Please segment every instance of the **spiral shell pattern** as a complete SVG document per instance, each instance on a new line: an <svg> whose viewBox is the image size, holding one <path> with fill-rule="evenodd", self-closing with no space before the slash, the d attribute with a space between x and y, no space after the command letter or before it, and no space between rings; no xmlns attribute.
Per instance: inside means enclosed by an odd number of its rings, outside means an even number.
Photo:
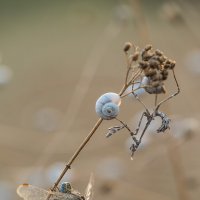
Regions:
<svg viewBox="0 0 200 200"><path fill-rule="evenodd" d="M99 98L96 103L96 112L98 116L105 120L110 120L114 118L118 115L119 111L119 107L121 103L121 99L119 95L115 93L111 92L107 93L106 93L99 97Z"/></svg>

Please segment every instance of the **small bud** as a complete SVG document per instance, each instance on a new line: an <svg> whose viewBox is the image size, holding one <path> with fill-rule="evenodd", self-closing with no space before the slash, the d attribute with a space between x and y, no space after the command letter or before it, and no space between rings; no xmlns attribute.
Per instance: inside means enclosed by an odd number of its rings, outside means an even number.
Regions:
<svg viewBox="0 0 200 200"><path fill-rule="evenodd" d="M159 61L159 57L161 56L155 55L151 58L158 61Z"/></svg>
<svg viewBox="0 0 200 200"><path fill-rule="evenodd" d="M158 59L160 63L164 63L165 61L166 60L164 56L160 56Z"/></svg>
<svg viewBox="0 0 200 200"><path fill-rule="evenodd" d="M170 69L174 69L174 68L176 64L175 60L174 62L173 60L171 63Z"/></svg>
<svg viewBox="0 0 200 200"><path fill-rule="evenodd" d="M169 74L167 70L164 70L161 72L162 76L162 80L167 80L168 76L168 74Z"/></svg>
<svg viewBox="0 0 200 200"><path fill-rule="evenodd" d="M144 72L145 74L145 76L150 77L154 76L157 72L155 71L157 70L152 69L150 70L148 70Z"/></svg>
<svg viewBox="0 0 200 200"><path fill-rule="evenodd" d="M171 64L171 60L167 59L166 62L166 64Z"/></svg>
<svg viewBox="0 0 200 200"><path fill-rule="evenodd" d="M139 62L139 66L141 69L145 69L149 66L148 62L142 61Z"/></svg>
<svg viewBox="0 0 200 200"><path fill-rule="evenodd" d="M144 50L145 51L142 51L141 57L142 55L142 60L147 61L153 56L154 56L154 54L150 52L148 52Z"/></svg>
<svg viewBox="0 0 200 200"><path fill-rule="evenodd" d="M157 60L153 59L152 58L149 62L150 67L154 69L155 68L157 68L158 70L159 66L159 62Z"/></svg>
<svg viewBox="0 0 200 200"><path fill-rule="evenodd" d="M129 42L126 42L124 46L124 50L123 48L124 52L130 51L129 50L132 46L133 45Z"/></svg>
<svg viewBox="0 0 200 200"><path fill-rule="evenodd" d="M133 56L132 57L132 61L137 61L139 57L139 52L135 52Z"/></svg>
<svg viewBox="0 0 200 200"><path fill-rule="evenodd" d="M168 76L168 71L166 70L164 70L160 73L164 76Z"/></svg>
<svg viewBox="0 0 200 200"><path fill-rule="evenodd" d="M150 51L148 50L152 49L152 45L146 45L145 50L146 51Z"/></svg>
<svg viewBox="0 0 200 200"><path fill-rule="evenodd" d="M163 76L162 80L165 81L163 80L167 80L168 76Z"/></svg>
<svg viewBox="0 0 200 200"><path fill-rule="evenodd" d="M171 65L169 64L164 64L164 69L167 70L165 69L170 69Z"/></svg>
<svg viewBox="0 0 200 200"><path fill-rule="evenodd" d="M162 53L161 51L157 49L155 52L156 55L161 56L163 55L163 51Z"/></svg>

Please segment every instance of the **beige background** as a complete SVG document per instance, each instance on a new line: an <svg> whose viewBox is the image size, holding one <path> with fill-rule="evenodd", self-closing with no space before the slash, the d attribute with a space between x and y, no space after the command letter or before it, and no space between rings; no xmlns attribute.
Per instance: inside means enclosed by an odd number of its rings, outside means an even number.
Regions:
<svg viewBox="0 0 200 200"><path fill-rule="evenodd" d="M104 122L90 142L75 162L68 177L74 187L84 193L91 171L95 176L95 194L94 199L137 200L152 199L172 200L181 199L199 199L200 193L200 172L199 145L200 139L198 126L200 108L199 103L200 97L198 93L200 85L199 74L190 70L187 65L188 56L198 50L200 45L199 28L199 1L177 1L180 6L184 22L172 23L166 20L162 6L165 1L99 1L11 1L1 1L0 12L0 51L2 59L1 63L8 66L12 70L13 75L9 83L1 86L0 93L0 194L4 200L19 199L15 192L17 185L26 182L47 188L51 187L57 176L55 172L55 166L62 169L67 161L98 119L95 113L94 107L96 99L102 94L109 91L118 92L123 84L126 69L125 60L122 49L124 42L131 41L142 48L148 43L162 50L168 56L177 61L176 73L181 89L181 94L166 104L162 108L172 119L172 125L178 119L192 118L191 126L186 119L182 125L181 132L194 133L192 137L186 140L172 140L173 130L163 135L156 136L150 144L142 150L137 152L132 162L129 153L125 146L127 135L125 130L107 140L104 135L109 127L118 123L111 121ZM134 128L133 118L137 113L143 111L141 105L132 98L128 98L122 103L120 117ZM172 93L174 89L171 78L168 84L168 94ZM152 98L144 96L144 100L149 106L152 102ZM171 146L178 145L177 147L170 151Z"/></svg>

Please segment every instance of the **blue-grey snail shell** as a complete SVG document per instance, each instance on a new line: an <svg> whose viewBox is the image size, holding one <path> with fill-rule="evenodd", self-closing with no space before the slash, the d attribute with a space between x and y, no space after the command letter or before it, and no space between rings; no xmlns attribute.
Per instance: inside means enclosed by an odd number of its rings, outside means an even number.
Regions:
<svg viewBox="0 0 200 200"><path fill-rule="evenodd" d="M119 95L115 93L109 92L110 93L106 93L99 97L99 98L96 102L96 112L98 116L105 120L109 120L113 119L118 115L119 111L119 107L121 103L121 99Z"/></svg>
<svg viewBox="0 0 200 200"><path fill-rule="evenodd" d="M60 187L60 192L65 193L71 193L72 187L71 189L71 184L68 182L63 182Z"/></svg>

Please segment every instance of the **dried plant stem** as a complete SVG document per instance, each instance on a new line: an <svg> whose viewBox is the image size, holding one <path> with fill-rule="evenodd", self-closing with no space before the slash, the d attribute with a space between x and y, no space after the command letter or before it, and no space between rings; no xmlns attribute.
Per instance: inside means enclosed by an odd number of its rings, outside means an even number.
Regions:
<svg viewBox="0 0 200 200"><path fill-rule="evenodd" d="M159 103L156 108L155 110L158 110L160 108L161 104L162 104L172 98L180 93L180 88L177 80L175 74L174 69L172 70L174 79L177 87L177 92L176 92L170 96L160 102Z"/></svg>
<svg viewBox="0 0 200 200"><path fill-rule="evenodd" d="M94 134L102 122L104 120L100 118L95 125L91 131L79 147L71 158L68 162L65 168L55 183L52 189L50 190L54 191L58 186L58 185L63 177L66 173L71 167L72 164L77 157L81 151L83 149L90 139ZM49 199L51 195L52 194L50 194L47 199Z"/></svg>
<svg viewBox="0 0 200 200"><path fill-rule="evenodd" d="M129 132L131 136L135 135L132 131L128 126L128 125L124 123L124 122L117 118L114 118L121 123Z"/></svg>
<svg viewBox="0 0 200 200"><path fill-rule="evenodd" d="M121 95L121 98L123 98L129 95L134 93L136 91L140 89L144 88L146 87L139 87L135 89L130 92L127 93L123 95Z"/></svg>
<svg viewBox="0 0 200 200"><path fill-rule="evenodd" d="M128 47L124 48L127 60L127 72L125 78L125 82L122 88L118 94L120 98L124 97L124 94L129 86L132 85L132 92L137 100L143 105L146 111L146 112L142 115L147 117L147 122L139 138L139 140L138 141L136 137L133 137L133 141L136 142L131 146L132 156L136 150L141 142L144 135L147 129L154 118L155 116L159 116L163 119L166 115L164 113L160 113L158 110L162 103L163 103L177 95L180 91L178 83L173 69L175 65L175 62L173 61L168 60L164 59L166 69L172 69L174 78L178 89L178 91L165 99L159 103L152 114L150 114L150 113L146 106L134 92L133 85L138 77L141 77L142 74L144 69L140 61L138 68L137 66L137 70L134 70L131 66L133 62L138 60L138 51L137 53L133 55L134 54L129 55L134 59L130 60L129 60L127 56L127 52L129 49L131 45L128 44ZM98 119L98 120L90 132L69 160L66 165L66 166L52 188L51 187L51 191L55 191L62 178L71 167L72 164L86 145L97 130L103 121L104 119L108 119L110 118L105 118L103 117ZM116 118L116 120L120 121L129 132L132 136L137 134L139 130L142 118L141 119L137 130L134 134L127 125L120 120ZM168 121L167 117L167 122L163 120L161 128L160 128L163 133L168 127ZM149 48L146 47L142 54L142 58L144 62L144 53L148 54ZM47 198L47 200L51 197L52 194L50 193ZM109 134L117 131L114 128L114 132L111 131ZM164 81L167 77L162 76ZM157 104L157 95L156 97L155 104ZM153 54L154 56L159 53L156 52ZM161 66L158 66L158 70L160 70ZM117 116L116 115L114 117L109 119L113 119ZM155 71L156 74L160 72ZM136 89L139 89L143 87L140 87ZM148 75L152 78L152 76ZM152 69L148 68L149 70ZM154 86L153 83L152 86ZM150 48L151 50L151 45ZM148 72L147 70L146 73Z"/></svg>
<svg viewBox="0 0 200 200"><path fill-rule="evenodd" d="M59 177L58 178L54 185L51 189L51 191L54 191L58 186L58 185L62 179L63 177L66 173L71 167L72 164L78 156L82 150L87 144L96 131L99 127L103 121L102 117L101 119L100 117L96 123L93 128L88 135L81 144L75 152L71 158L66 165L66 166ZM122 88L119 94L121 96L126 90L128 86L125 84ZM51 197L51 194L49 194L49 197L48 195L47 200Z"/></svg>
<svg viewBox="0 0 200 200"><path fill-rule="evenodd" d="M128 67L128 70L127 71L125 80L125 84L128 85L128 79L129 73L131 69L129 65Z"/></svg>

